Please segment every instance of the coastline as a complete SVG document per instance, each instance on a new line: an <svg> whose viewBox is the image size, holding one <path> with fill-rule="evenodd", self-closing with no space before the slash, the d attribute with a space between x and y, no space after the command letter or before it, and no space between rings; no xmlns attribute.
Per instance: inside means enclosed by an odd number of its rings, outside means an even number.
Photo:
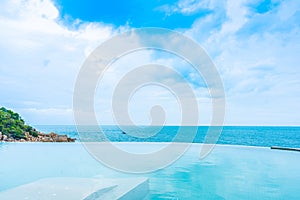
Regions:
<svg viewBox="0 0 300 200"><path fill-rule="evenodd" d="M76 139L74 138L69 137L66 135L62 135L52 132L48 134L40 132L39 131L37 137L30 135L29 131L25 133L25 138L19 139L15 139L17 138L10 137L0 132L0 142L18 142L22 143L29 142L29 143L36 142L50 142L54 143L59 142L75 142Z"/></svg>

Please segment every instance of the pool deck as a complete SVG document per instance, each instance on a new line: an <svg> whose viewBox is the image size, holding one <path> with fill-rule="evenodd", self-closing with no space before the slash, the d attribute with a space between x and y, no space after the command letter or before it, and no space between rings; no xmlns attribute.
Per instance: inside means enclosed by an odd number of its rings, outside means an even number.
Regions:
<svg viewBox="0 0 300 200"><path fill-rule="evenodd" d="M116 179L74 178L50 178L46 179L43 179L24 185L18 187L7 191L0 192L0 199L3 200L22 199L27 200L41 199L46 200L56 200L75 199L81 200L116 199L126 200L133 199L142 199L148 194L149 190L149 184L147 178L124 178Z"/></svg>

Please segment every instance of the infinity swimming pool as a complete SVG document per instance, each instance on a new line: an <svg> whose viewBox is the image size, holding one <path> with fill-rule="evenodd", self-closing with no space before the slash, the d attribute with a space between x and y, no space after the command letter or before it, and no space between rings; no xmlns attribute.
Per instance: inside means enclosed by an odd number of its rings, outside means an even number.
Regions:
<svg viewBox="0 0 300 200"><path fill-rule="evenodd" d="M0 143L0 156L1 160L0 169L0 197L2 191L9 189L44 178L56 177L111 178L149 177L150 189L147 199L235 199L300 199L300 175L299 171L300 167L300 153L296 152L280 151L262 147L255 147L224 145L218 145L209 156L204 159L200 160L199 155L201 144L193 144L189 150L178 160L173 164L161 170L151 173L137 175L119 172L104 166L93 158L80 143L70 144L32 143ZM116 143L115 144L124 149L129 148L143 149L151 147L155 144L157 146L167 145L164 143Z"/></svg>

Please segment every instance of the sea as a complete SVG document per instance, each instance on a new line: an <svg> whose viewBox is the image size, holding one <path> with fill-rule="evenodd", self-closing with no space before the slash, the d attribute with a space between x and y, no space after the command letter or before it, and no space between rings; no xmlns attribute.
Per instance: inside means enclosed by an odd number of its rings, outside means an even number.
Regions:
<svg viewBox="0 0 300 200"><path fill-rule="evenodd" d="M216 141L217 144L242 145L247 146L257 146L268 147L275 146L296 148L300 148L300 126L229 126L225 126L220 129L222 130L220 135ZM84 128L85 134L93 136L92 141L106 140L114 142L172 142L179 132L180 126L165 126L160 129L162 130L157 131L157 127L141 127L143 128L129 127L126 128L127 132L124 132L119 126L107 125L100 127L105 138L103 139L97 138L98 134L93 134L93 130L96 130L94 126L87 126ZM76 138L78 142L83 141L83 137L87 137L79 134L75 125L36 125L35 128L42 132L47 132L45 133L53 132L61 134L65 134L72 138ZM185 137L190 138L196 129L196 133L190 142L197 143L203 143L208 134L209 126L200 126L198 127L185 127L184 131L181 136L182 138L182 142L186 142ZM144 133L150 132L158 131L146 137Z"/></svg>

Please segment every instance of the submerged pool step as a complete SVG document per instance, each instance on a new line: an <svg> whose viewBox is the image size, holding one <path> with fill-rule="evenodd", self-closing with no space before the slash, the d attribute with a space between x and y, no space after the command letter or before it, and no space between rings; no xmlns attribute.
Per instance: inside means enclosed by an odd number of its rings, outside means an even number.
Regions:
<svg viewBox="0 0 300 200"><path fill-rule="evenodd" d="M292 151L296 151L300 152L300 148L294 148L282 147L272 146L271 149L280 150Z"/></svg>
<svg viewBox="0 0 300 200"><path fill-rule="evenodd" d="M101 179L75 178L50 178L46 179L42 179L35 182L20 186L6 191L0 192L0 200L11 200L16 199L25 200L33 200L37 199L50 200L58 200L73 199L77 200L119 199L123 200L132 199L142 199L148 194L149 190L149 184L147 178L131 178L109 179Z"/></svg>

